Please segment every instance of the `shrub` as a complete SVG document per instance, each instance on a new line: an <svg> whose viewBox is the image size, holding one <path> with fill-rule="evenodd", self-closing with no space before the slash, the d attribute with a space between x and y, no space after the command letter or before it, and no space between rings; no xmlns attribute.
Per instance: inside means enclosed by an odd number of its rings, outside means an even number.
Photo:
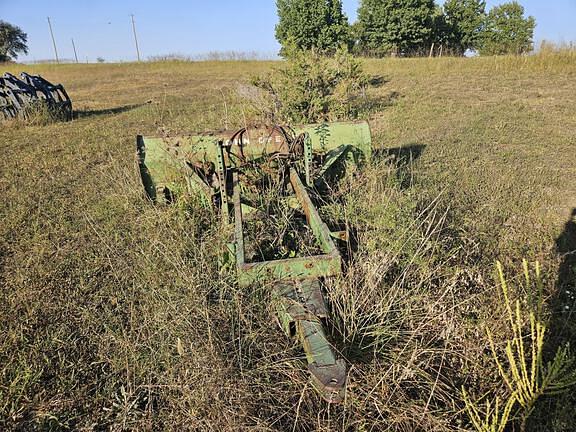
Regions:
<svg viewBox="0 0 576 432"><path fill-rule="evenodd" d="M257 110L268 120L275 122L316 122L357 118L366 106L366 89L369 81L367 76L363 71L361 62L354 58L344 49L339 49L333 58L325 56L314 49L306 51L291 48L287 54L288 58L286 65L267 75L254 78L252 84L260 90Z"/></svg>

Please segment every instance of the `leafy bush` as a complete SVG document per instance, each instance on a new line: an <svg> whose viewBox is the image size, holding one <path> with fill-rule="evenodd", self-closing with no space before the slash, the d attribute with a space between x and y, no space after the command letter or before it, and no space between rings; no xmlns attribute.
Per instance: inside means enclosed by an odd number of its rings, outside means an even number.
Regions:
<svg viewBox="0 0 576 432"><path fill-rule="evenodd" d="M267 75L254 78L252 84L259 89L256 107L265 118L274 122L304 122L308 123L356 118L365 110L367 101L366 91L369 81L368 77L363 71L361 62L353 57L344 49L339 49L333 57L327 57L314 49L306 51L291 48L287 55L288 59L286 65Z"/></svg>

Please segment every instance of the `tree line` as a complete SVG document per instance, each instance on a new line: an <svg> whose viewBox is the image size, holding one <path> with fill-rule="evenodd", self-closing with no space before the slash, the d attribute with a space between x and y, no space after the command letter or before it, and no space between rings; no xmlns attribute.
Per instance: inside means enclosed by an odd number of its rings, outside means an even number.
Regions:
<svg viewBox="0 0 576 432"><path fill-rule="evenodd" d="M281 54L285 54L289 46L301 49L315 49L329 54L344 46L356 54L375 57L392 56L454 55L461 56L471 50L481 55L522 54L533 50L533 35L536 22L532 16L526 17L524 7L515 1L504 3L487 10L485 0L448 0L441 6L430 0L360 0L357 21L351 25L343 11L341 0L276 0L279 22L276 28L276 37L282 46Z"/></svg>
<svg viewBox="0 0 576 432"><path fill-rule="evenodd" d="M289 47L306 50L314 48L319 52L331 54L343 46L360 55L379 57L388 56L463 55L470 50L482 55L521 54L531 51L533 47L533 35L536 22L532 16L525 17L524 7L514 0L494 7L487 12L485 0L446 0L441 7L432 0L360 0L357 21L351 25L343 11L341 0L276 0L279 22L276 28L276 37L282 46L281 54L286 54ZM19 53L27 54L27 35L18 27L0 20L0 62L15 59Z"/></svg>

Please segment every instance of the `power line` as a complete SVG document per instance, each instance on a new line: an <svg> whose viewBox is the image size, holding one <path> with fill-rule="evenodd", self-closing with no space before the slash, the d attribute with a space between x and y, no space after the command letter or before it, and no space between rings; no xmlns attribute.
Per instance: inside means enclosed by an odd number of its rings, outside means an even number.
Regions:
<svg viewBox="0 0 576 432"><path fill-rule="evenodd" d="M133 31L136 49L137 53L137 58L139 63L141 61L140 56L140 54L138 42L136 30L134 18L134 16L132 13L131 18Z"/></svg>
<svg viewBox="0 0 576 432"><path fill-rule="evenodd" d="M74 52L76 63L79 63L76 49L73 37L72 39L71 39Z"/></svg>
<svg viewBox="0 0 576 432"><path fill-rule="evenodd" d="M57 63L59 63L59 60L57 48L55 40L51 23L50 18L51 17L47 17L48 22L51 36L53 44L56 60Z"/></svg>

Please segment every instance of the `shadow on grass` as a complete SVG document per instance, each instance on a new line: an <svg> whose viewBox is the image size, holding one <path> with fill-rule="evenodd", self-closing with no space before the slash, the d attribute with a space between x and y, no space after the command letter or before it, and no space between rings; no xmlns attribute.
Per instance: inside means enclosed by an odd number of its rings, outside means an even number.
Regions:
<svg viewBox="0 0 576 432"><path fill-rule="evenodd" d="M393 148L389 148L379 149L374 151L374 157L377 159L384 159L389 158L396 169L396 176L399 182L401 189L408 189L412 184L413 179L412 168L413 163L421 157L427 145L414 143L409 145Z"/></svg>
<svg viewBox="0 0 576 432"><path fill-rule="evenodd" d="M576 316L575 312L576 304L576 208L572 208L569 220L565 223L563 231L556 240L556 251L560 258L560 263L557 276L555 293L549 304L552 313L549 324L549 337L547 338L549 342L550 352L555 352L556 347L560 346L568 342L572 347L576 346Z"/></svg>
<svg viewBox="0 0 576 432"><path fill-rule="evenodd" d="M569 342L572 346L576 346L576 327L574 309L576 305L576 209L573 207L569 220L565 223L563 231L556 241L556 249L561 259L556 286L556 295L551 305L553 308L553 319L550 327L554 337Z"/></svg>
<svg viewBox="0 0 576 432"><path fill-rule="evenodd" d="M394 148L389 148L379 149L374 151L374 156L378 158L393 157L396 168L404 168L412 162L420 157L427 145L421 144L414 144L416 143Z"/></svg>
<svg viewBox="0 0 576 432"><path fill-rule="evenodd" d="M560 260L554 295L549 303L551 314L548 325L549 331L545 341L544 352L545 362L552 360L557 350L561 347L570 344L572 356L576 345L576 316L575 312L576 304L576 208L572 208L569 220L565 224L562 232L556 240L556 251ZM572 431L576 421L576 394L572 389L562 394L544 397L536 405L535 413L529 417L527 431L539 432L544 431Z"/></svg>
<svg viewBox="0 0 576 432"><path fill-rule="evenodd" d="M398 91L392 91L385 95L372 95L366 96L364 103L360 106L360 113L366 115L376 113L383 111L387 108L394 105L401 95ZM376 88L380 87L380 85L372 86L372 87Z"/></svg>
<svg viewBox="0 0 576 432"><path fill-rule="evenodd" d="M148 104L151 102L144 102L146 103L132 104L126 105L113 108L102 109L96 110L74 110L74 119L78 119L85 118L101 116L106 115L114 115L130 111Z"/></svg>
<svg viewBox="0 0 576 432"><path fill-rule="evenodd" d="M377 88L382 87L382 86L390 81L389 79L385 79L382 75L374 75L369 78L369 85L372 87Z"/></svg>

